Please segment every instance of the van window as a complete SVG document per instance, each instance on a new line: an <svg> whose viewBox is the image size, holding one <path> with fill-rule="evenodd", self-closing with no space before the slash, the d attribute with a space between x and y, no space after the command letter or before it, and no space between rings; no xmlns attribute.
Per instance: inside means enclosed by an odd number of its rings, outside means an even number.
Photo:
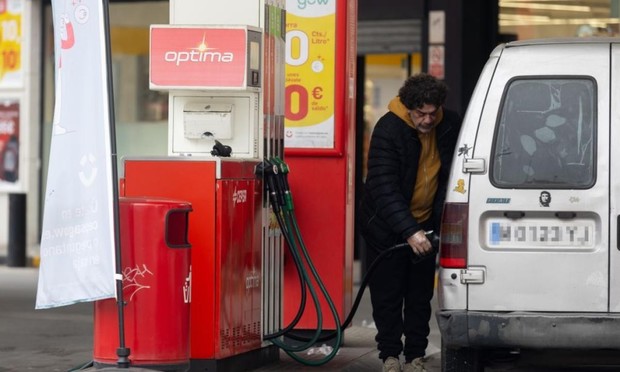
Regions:
<svg viewBox="0 0 620 372"><path fill-rule="evenodd" d="M531 79L514 79L509 85L504 95L494 140L492 163L490 171L491 182L498 188L589 188L595 183L595 143L594 139L596 118L596 86L593 80L586 78L575 79L557 78Z"/></svg>

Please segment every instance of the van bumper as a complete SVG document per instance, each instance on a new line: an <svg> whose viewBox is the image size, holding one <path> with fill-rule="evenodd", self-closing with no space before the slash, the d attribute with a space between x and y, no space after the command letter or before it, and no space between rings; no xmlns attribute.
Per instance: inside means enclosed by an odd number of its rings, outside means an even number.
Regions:
<svg viewBox="0 0 620 372"><path fill-rule="evenodd" d="M499 313L489 312L454 310L436 311L436 316L444 345L452 347L496 348L515 347L538 349L563 348L585 349L620 348L620 313L540 313L518 312Z"/></svg>

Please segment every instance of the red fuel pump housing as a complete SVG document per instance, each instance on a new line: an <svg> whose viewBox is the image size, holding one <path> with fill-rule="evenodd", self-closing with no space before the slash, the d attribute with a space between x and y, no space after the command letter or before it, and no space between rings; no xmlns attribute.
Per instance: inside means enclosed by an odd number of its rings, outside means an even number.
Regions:
<svg viewBox="0 0 620 372"><path fill-rule="evenodd" d="M305 124L297 111L301 104L294 101L307 95L297 93L307 91L310 101L307 115L312 115L313 110L331 110L333 114L333 142L331 146L315 147L295 147L299 142L286 143L285 160L291 170L288 178L295 207L295 213L309 254L337 309L341 323L348 315L352 306L353 277L355 148L355 101L357 1L336 0L334 30L323 24L319 31L313 22L308 23L310 30L301 30L319 41L323 40L320 35L335 35L334 40L326 36L325 43L334 42L335 55L333 81L320 81L317 77L298 82L298 72L287 69L287 84L287 91L295 93L287 96L287 119L286 136L294 135L294 130L289 130L288 123L292 116L299 121L296 126ZM295 265L287 251L284 266L284 325L294 318L301 298ZM303 316L296 329L316 330L317 319L313 304L308 302ZM324 317L323 329L334 330L335 324L327 303L323 300L320 307ZM333 102L326 102L324 96L312 93L328 90L327 86L333 86ZM324 129L322 121L317 127L317 132ZM313 134L306 131L306 136ZM314 55L311 49L308 54Z"/></svg>
<svg viewBox="0 0 620 372"><path fill-rule="evenodd" d="M125 161L124 192L126 196L145 195L174 198L182 198L191 202L193 211L189 224L189 239L192 243L192 281L190 321L191 356L191 370L213 370L227 358L261 349L261 276L262 182L256 178L253 171L258 161L234 159L219 160L215 158L203 160L175 157L150 159L129 159Z"/></svg>

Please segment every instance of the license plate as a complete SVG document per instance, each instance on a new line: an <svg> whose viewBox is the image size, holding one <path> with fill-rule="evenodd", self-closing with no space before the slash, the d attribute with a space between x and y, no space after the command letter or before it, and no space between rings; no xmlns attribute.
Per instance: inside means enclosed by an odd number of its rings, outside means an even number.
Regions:
<svg viewBox="0 0 620 372"><path fill-rule="evenodd" d="M595 244L594 234L595 232L595 223L591 220L584 220L578 221L572 220L567 222L559 221L550 221L546 219L519 221L501 220L489 221L487 224L487 244L489 247L502 248L534 248L555 247L578 248L593 248Z"/></svg>

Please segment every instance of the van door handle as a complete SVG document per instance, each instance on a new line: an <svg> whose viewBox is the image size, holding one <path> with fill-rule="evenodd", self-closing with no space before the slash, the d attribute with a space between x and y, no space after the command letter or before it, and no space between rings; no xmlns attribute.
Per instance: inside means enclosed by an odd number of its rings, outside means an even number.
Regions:
<svg viewBox="0 0 620 372"><path fill-rule="evenodd" d="M462 172L465 173L483 173L486 171L485 160L481 158L464 158L463 161L462 168Z"/></svg>
<svg viewBox="0 0 620 372"><path fill-rule="evenodd" d="M566 220L567 219L572 219L576 217L576 213L574 212L556 212L555 215L557 218Z"/></svg>
<svg viewBox="0 0 620 372"><path fill-rule="evenodd" d="M460 270L460 275L461 273L460 280L461 284L484 284L486 275L486 268L482 267L467 267L469 268Z"/></svg>

